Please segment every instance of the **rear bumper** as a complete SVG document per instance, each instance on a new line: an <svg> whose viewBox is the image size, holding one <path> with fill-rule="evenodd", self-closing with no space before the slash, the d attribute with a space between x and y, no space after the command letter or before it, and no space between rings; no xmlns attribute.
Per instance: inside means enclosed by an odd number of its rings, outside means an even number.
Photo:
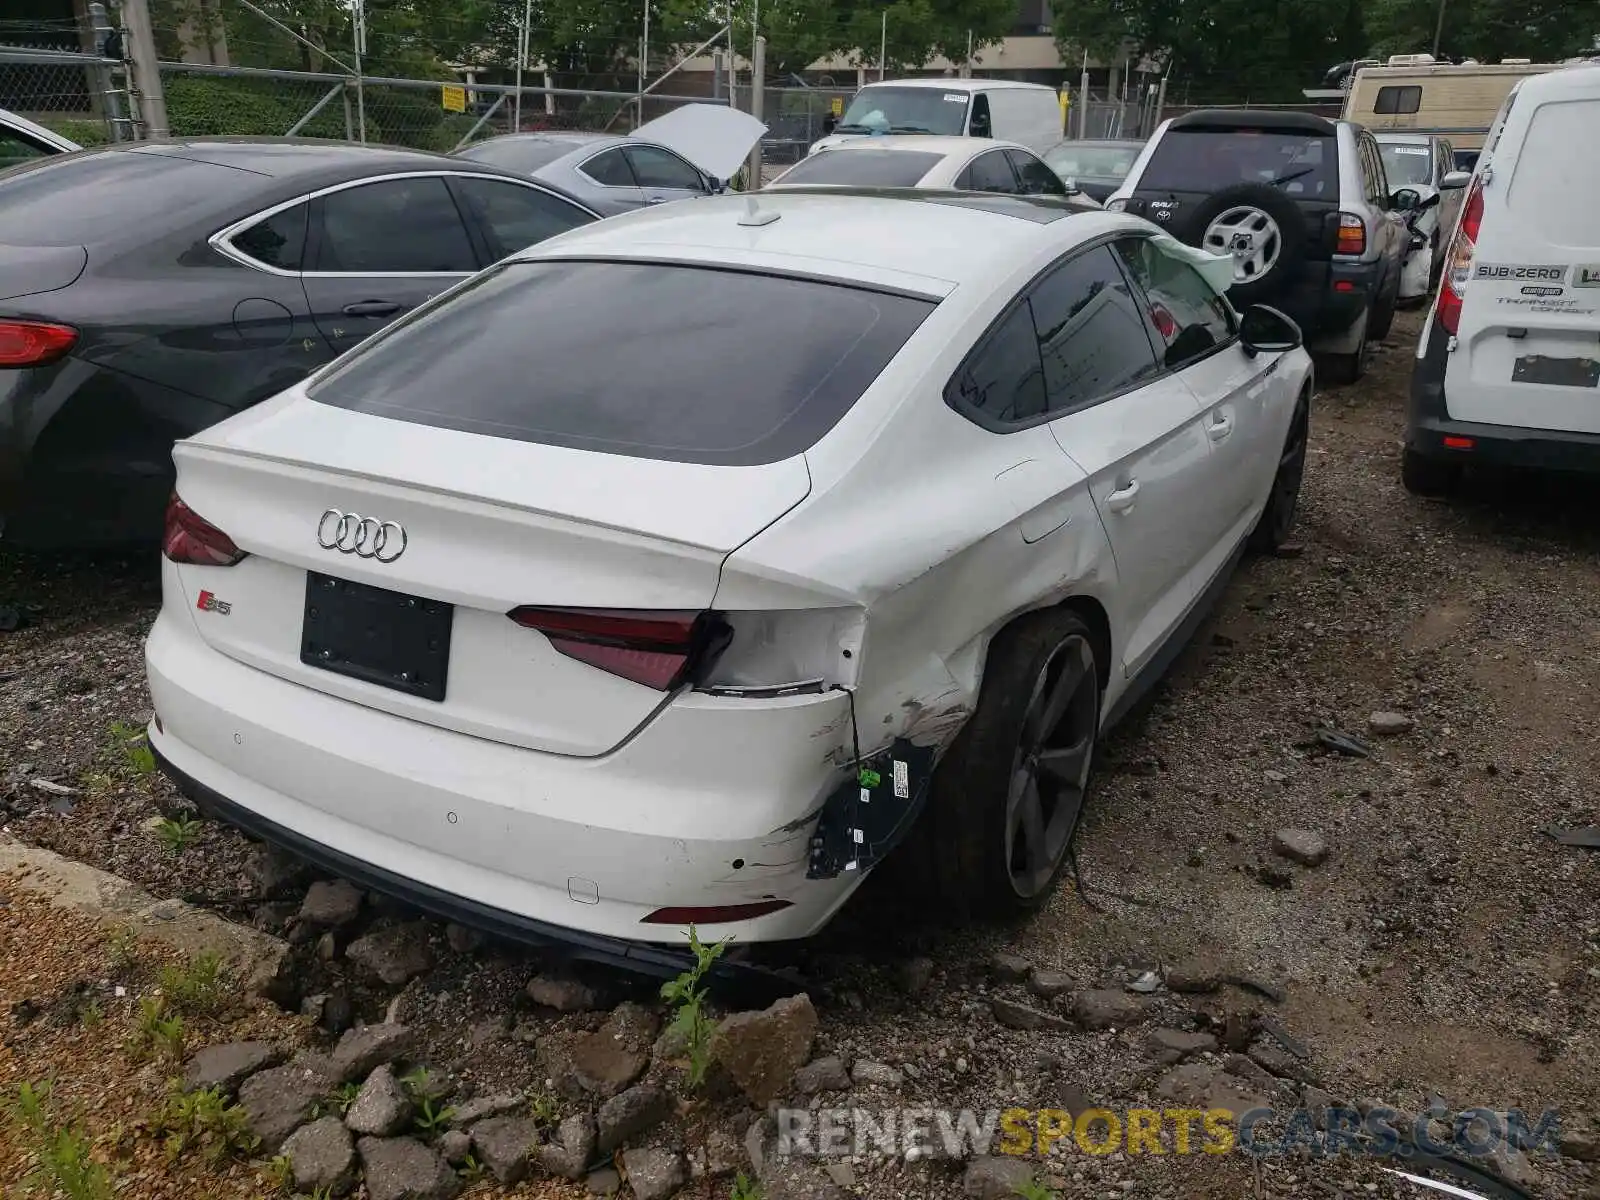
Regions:
<svg viewBox="0 0 1600 1200"><path fill-rule="evenodd" d="M1453 420L1449 415L1445 387L1449 336L1436 321L1430 321L1412 376L1405 443L1408 451L1426 458L1469 464L1600 474L1600 435ZM1469 439L1472 446L1446 445L1446 439Z"/></svg>
<svg viewBox="0 0 1600 1200"><path fill-rule="evenodd" d="M1304 263L1299 275L1276 306L1281 308L1299 324L1309 339L1341 332L1349 328L1375 297L1380 278L1381 264L1315 260Z"/></svg>
<svg viewBox="0 0 1600 1200"><path fill-rule="evenodd" d="M706 924L706 935L749 943L804 938L824 926L860 881L856 872L831 880L806 880L811 837L823 798L839 778L813 736L846 714L841 693L742 704L672 704L641 733L604 758L579 759L540 753L422 724L294 684L226 657L203 641L190 615L167 606L153 628L146 646L147 681L161 728L150 728L151 744L180 788L244 829L443 914L503 928L682 947L683 925L641 923L658 907L728 907L779 898L790 906L753 919Z"/></svg>

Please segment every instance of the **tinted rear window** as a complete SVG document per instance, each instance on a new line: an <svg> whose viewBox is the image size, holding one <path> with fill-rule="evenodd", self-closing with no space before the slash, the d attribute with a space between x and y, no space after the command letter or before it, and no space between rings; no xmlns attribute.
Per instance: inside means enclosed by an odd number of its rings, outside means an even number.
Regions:
<svg viewBox="0 0 1600 1200"><path fill-rule="evenodd" d="M823 150L802 161L782 176L780 182L784 184L872 186L883 187L914 187L944 156L934 153L884 149L857 150Z"/></svg>
<svg viewBox="0 0 1600 1200"><path fill-rule="evenodd" d="M0 243L27 245L88 245L108 235L125 233L130 226L142 226L158 236L179 226L188 216L225 208L231 198L271 182L258 175L222 166L145 152L116 151L54 158L0 177Z"/></svg>
<svg viewBox="0 0 1600 1200"><path fill-rule="evenodd" d="M848 411L934 307L933 302L808 280L673 265L593 262L522 262L489 270L447 304L374 340L310 392L321 403L399 420L491 436L630 456L719 465L757 465L785 459L808 449Z"/></svg>
<svg viewBox="0 0 1600 1200"><path fill-rule="evenodd" d="M1292 196L1334 200L1338 199L1336 139L1283 131L1250 131L1172 130L1162 137L1139 181L1138 190L1189 192L1212 191L1242 183L1275 183Z"/></svg>
<svg viewBox="0 0 1600 1200"><path fill-rule="evenodd" d="M580 148L575 143L507 138L490 140L470 146L460 152L460 156L518 173L532 172Z"/></svg>

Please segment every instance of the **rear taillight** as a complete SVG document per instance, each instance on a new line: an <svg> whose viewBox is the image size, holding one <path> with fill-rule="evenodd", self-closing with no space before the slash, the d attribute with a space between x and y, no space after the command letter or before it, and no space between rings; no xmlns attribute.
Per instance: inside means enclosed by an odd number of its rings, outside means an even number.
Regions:
<svg viewBox="0 0 1600 1200"><path fill-rule="evenodd" d="M21 368L42 366L65 356L77 342L78 332L69 326L49 323L8 320L0 320L0 368Z"/></svg>
<svg viewBox="0 0 1600 1200"><path fill-rule="evenodd" d="M654 910L641 919L641 923L692 926L729 923L754 919L793 906L790 900L768 899L744 904L706 907L667 907Z"/></svg>
<svg viewBox="0 0 1600 1200"><path fill-rule="evenodd" d="M1336 232L1335 253L1361 256L1365 253L1367 241L1365 224L1360 216L1350 213L1340 213Z"/></svg>
<svg viewBox="0 0 1600 1200"><path fill-rule="evenodd" d="M227 534L201 517L174 492L167 506L163 547L163 555L174 563L211 566L233 566L248 555L241 551Z"/></svg>
<svg viewBox="0 0 1600 1200"><path fill-rule="evenodd" d="M655 690L670 691L692 681L712 665L731 640L731 630L719 615L711 613L562 608L523 606L506 614L519 625L542 633L558 652Z"/></svg>
<svg viewBox="0 0 1600 1200"><path fill-rule="evenodd" d="M1436 317L1445 331L1453 337L1458 332L1464 296L1473 266L1476 244L1484 212L1482 180L1473 183L1466 199L1458 225L1450 243L1443 269L1436 307Z"/></svg>

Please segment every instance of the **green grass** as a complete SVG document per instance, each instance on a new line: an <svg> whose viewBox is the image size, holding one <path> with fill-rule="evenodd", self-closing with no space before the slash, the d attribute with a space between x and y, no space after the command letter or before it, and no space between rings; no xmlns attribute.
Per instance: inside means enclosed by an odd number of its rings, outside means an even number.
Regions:
<svg viewBox="0 0 1600 1200"><path fill-rule="evenodd" d="M223 1010L230 1002L229 981L221 959L216 953L207 951L192 958L181 966L168 965L161 970L159 980L160 990L172 1010L181 1015L192 1017L212 1016Z"/></svg>
<svg viewBox="0 0 1600 1200"><path fill-rule="evenodd" d="M157 996L141 999L134 1032L130 1039L128 1049L131 1056L140 1061L156 1057L177 1063L183 1058L185 1030L181 1016L170 1011L165 997Z"/></svg>
<svg viewBox="0 0 1600 1200"><path fill-rule="evenodd" d="M1038 1178L1034 1177L1014 1186L1013 1193L1022 1200L1060 1200L1059 1193L1049 1187Z"/></svg>
<svg viewBox="0 0 1600 1200"><path fill-rule="evenodd" d="M758 1183L741 1172L734 1180L730 1194L730 1200L762 1200L761 1188Z"/></svg>
<svg viewBox="0 0 1600 1200"><path fill-rule="evenodd" d="M175 854L181 853L198 838L204 827L203 821L186 816L164 818L154 827L155 834L168 850Z"/></svg>
<svg viewBox="0 0 1600 1200"><path fill-rule="evenodd" d="M93 1143L85 1127L77 1120L61 1122L53 1104L53 1089L48 1079L37 1082L24 1081L5 1106L5 1115L14 1132L31 1150L32 1166L20 1180L21 1195L78 1200L112 1200L115 1185L107 1168L92 1157Z"/></svg>
<svg viewBox="0 0 1600 1200"><path fill-rule="evenodd" d="M110 726L108 756L123 776L134 778L141 778L153 775L156 769L154 755L144 728L122 722L115 722Z"/></svg>
<svg viewBox="0 0 1600 1200"><path fill-rule="evenodd" d="M192 1151L198 1151L209 1165L216 1166L231 1157L244 1159L258 1147L259 1139L249 1130L247 1115L241 1106L229 1103L219 1089L209 1088L185 1093L181 1080L173 1080L158 1122L169 1162L176 1162Z"/></svg>

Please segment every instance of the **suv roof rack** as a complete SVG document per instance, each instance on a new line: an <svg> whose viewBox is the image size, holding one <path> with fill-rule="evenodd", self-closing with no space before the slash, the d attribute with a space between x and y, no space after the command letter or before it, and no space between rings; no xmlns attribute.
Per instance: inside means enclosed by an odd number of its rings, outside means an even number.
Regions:
<svg viewBox="0 0 1600 1200"><path fill-rule="evenodd" d="M1313 136L1334 136L1337 126L1333 120L1313 114L1272 110L1234 109L1203 109L1173 118L1169 127L1173 130L1247 131L1252 130L1301 133Z"/></svg>

